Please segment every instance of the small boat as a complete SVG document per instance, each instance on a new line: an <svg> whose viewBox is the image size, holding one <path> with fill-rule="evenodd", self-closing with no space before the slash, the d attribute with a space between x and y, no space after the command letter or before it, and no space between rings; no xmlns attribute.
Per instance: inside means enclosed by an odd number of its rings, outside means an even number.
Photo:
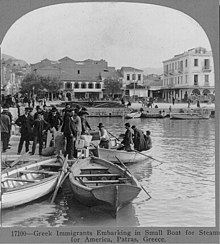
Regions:
<svg viewBox="0 0 220 244"><path fill-rule="evenodd" d="M185 112L179 113L170 113L170 119L187 120L192 120L205 119L209 119L211 114L211 112L207 109L191 109L193 110L189 110Z"/></svg>
<svg viewBox="0 0 220 244"><path fill-rule="evenodd" d="M139 118L141 117L141 113L139 112L132 112L134 113L130 113L126 114L124 118L126 119L130 119Z"/></svg>
<svg viewBox="0 0 220 244"><path fill-rule="evenodd" d="M39 198L44 196L49 193L53 191L56 185L59 175L58 168L61 168L63 159L58 156L57 158L53 158L33 163L33 162L26 163L21 165L6 169L2 172L1 177L2 202L2 209L9 208L28 203Z"/></svg>
<svg viewBox="0 0 220 244"><path fill-rule="evenodd" d="M163 118L167 117L167 116L166 112L161 112L163 113L157 112L143 112L140 117L141 118Z"/></svg>
<svg viewBox="0 0 220 244"><path fill-rule="evenodd" d="M116 156L120 159L121 159L124 164L136 163L142 161L146 161L150 159L150 157L147 157L150 155L151 151L151 149L146 151L141 151L140 153L136 151L132 151L130 152L122 150L113 149L97 148L98 154L99 157L103 159L107 160L114 163L118 163Z"/></svg>
<svg viewBox="0 0 220 244"><path fill-rule="evenodd" d="M129 203L138 195L141 190L141 188L137 180L129 173L127 169L124 169L112 163L102 159L95 157L90 157L78 160L71 168L71 171L69 177L71 187L75 197L78 201L87 206L99 206L103 208L109 212L115 217L117 213L121 208Z"/></svg>

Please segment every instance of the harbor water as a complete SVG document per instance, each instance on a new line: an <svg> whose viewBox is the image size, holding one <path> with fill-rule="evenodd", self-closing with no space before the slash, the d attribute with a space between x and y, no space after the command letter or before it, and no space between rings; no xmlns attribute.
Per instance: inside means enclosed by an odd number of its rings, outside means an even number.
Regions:
<svg viewBox="0 0 220 244"><path fill-rule="evenodd" d="M54 204L49 204L49 197L47 196L31 203L14 208L2 211L1 221L2 227L35 227L88 226L112 226L133 227L137 226L158 227L210 227L215 226L215 119L191 121L183 120L172 120L167 118L163 119L139 119L125 120L145 131L150 129L153 145L151 157L163 162L162 164L155 160L149 160L130 165L129 169L151 196L151 200L143 189L138 196L132 203L120 210L116 218L97 208L89 208L80 204L74 199L68 186L68 182L63 186L58 195ZM89 122L92 128L96 129L99 122L103 123L108 131L117 136L125 131L124 125L125 121L120 118L89 118Z"/></svg>

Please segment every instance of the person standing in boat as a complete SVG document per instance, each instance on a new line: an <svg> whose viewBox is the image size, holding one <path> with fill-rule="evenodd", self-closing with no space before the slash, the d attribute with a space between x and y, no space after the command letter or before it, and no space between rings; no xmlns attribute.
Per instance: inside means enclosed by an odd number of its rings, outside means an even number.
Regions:
<svg viewBox="0 0 220 244"><path fill-rule="evenodd" d="M29 146L31 138L33 132L33 128L34 120L32 116L30 114L30 110L27 106L25 109L25 113L21 116L15 121L15 124L21 127L20 130L21 135L19 143L18 148L17 154L20 154L22 150L23 144L25 141L25 148L27 153L29 150Z"/></svg>
<svg viewBox="0 0 220 244"><path fill-rule="evenodd" d="M110 139L108 133L106 129L104 129L104 125L101 123L100 122L98 126L97 126L99 129L100 141L99 146L100 148L104 148L109 149L110 147Z"/></svg>
<svg viewBox="0 0 220 244"><path fill-rule="evenodd" d="M124 138L121 143L122 144L124 145L122 146L121 146L117 149L120 150L132 151L132 150L134 146L133 141L133 133L134 133L132 129L130 127L130 123L125 123L125 126L126 130Z"/></svg>
<svg viewBox="0 0 220 244"><path fill-rule="evenodd" d="M74 122L76 126L77 135L77 139L81 139L80 138L82 132L82 128L81 119L78 114L79 112L79 111L76 107L74 111L73 117L72 117Z"/></svg>
<svg viewBox="0 0 220 244"><path fill-rule="evenodd" d="M30 154L34 155L35 154L36 146L37 142L39 142L39 155L43 154L42 153L43 145L43 137L46 131L50 128L50 124L43 119L43 113L41 112L40 111L37 115L37 119L34 120L33 131L34 139L33 137L32 153Z"/></svg>
<svg viewBox="0 0 220 244"><path fill-rule="evenodd" d="M151 134L149 130L147 132L146 130L146 135L144 135L146 143L146 150L150 150L148 149L152 148L152 142L150 134Z"/></svg>
<svg viewBox="0 0 220 244"><path fill-rule="evenodd" d="M147 146L145 139L144 134L141 130L137 129L135 125L133 125L132 128L134 132L133 140L134 144L134 149L139 150L137 151L142 151L146 150Z"/></svg>

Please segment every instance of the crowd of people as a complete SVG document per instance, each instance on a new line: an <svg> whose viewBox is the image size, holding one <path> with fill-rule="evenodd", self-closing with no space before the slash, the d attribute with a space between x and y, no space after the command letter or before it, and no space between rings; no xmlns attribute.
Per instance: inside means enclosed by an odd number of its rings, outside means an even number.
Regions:
<svg viewBox="0 0 220 244"><path fill-rule="evenodd" d="M33 141L30 153L31 155L35 154L37 142L39 145L39 155L42 155L43 148L52 145L47 145L48 130L53 136L55 132L61 132L66 146L64 151L67 156L68 153L68 158L72 159L77 157L76 142L81 136L90 134L91 128L87 120L88 113L86 108L78 105L74 108L68 105L60 112L54 105L51 109L45 105L41 106L37 105L35 113L32 107L26 107L23 115L21 115L15 120L15 124L20 127L20 139L17 150L17 154L20 154L25 142L25 151L29 153L30 142ZM131 151L133 149L140 151L149 150L152 146L152 144L149 130L145 134L135 126L131 127L129 123L125 124L126 131L123 139L118 149L121 150ZM6 152L6 150L10 148L10 143L9 145L12 123L12 116L7 107L4 107L1 116L1 138L3 146L2 148L2 152ZM111 148L109 134L101 122L98 126L100 139L99 147L106 148Z"/></svg>

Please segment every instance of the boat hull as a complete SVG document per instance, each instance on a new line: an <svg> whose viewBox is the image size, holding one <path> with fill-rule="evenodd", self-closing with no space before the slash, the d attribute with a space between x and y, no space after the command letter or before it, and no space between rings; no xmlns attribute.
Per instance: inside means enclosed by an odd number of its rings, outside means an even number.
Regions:
<svg viewBox="0 0 220 244"><path fill-rule="evenodd" d="M110 212L115 215L122 207L128 204L138 195L141 190L140 186L138 184L137 180L131 175L127 171L126 176L131 180L132 184L120 183L103 185L89 186L84 185L74 178L80 172L76 169L75 171L74 167L78 167L73 165L69 177L71 188L74 194L74 198L83 204L90 207L95 206L99 206ZM116 173L120 173L121 175L126 174L124 170L118 166L106 161L102 159L96 158L97 162L98 161L104 162L104 164L108 169L110 171Z"/></svg>
<svg viewBox="0 0 220 244"><path fill-rule="evenodd" d="M183 120L193 120L204 119L208 119L211 117L208 115L192 114L180 113L174 113L176 114L172 113L174 114L171 113L170 115L170 119Z"/></svg>
<svg viewBox="0 0 220 244"><path fill-rule="evenodd" d="M134 152L129 152L121 150L112 149L98 148L98 155L99 157L111 162L116 163L118 163L116 156L125 164L136 163L142 161L146 161L150 159L146 156L150 155L151 151L151 150L146 151L142 151L141 154L133 151Z"/></svg>
<svg viewBox="0 0 220 244"><path fill-rule="evenodd" d="M129 119L140 118L141 117L141 113L130 113L125 115L125 119Z"/></svg>
<svg viewBox="0 0 220 244"><path fill-rule="evenodd" d="M54 172L50 175L44 178L45 174L40 175L37 173L27 173L21 182L16 178L16 174L26 171L31 171L35 170L43 165L48 164L52 162L56 162L56 159L45 160L40 162L23 164L20 166L10 169L5 170L2 176L2 209L14 207L30 202L46 195L52 191L53 191L56 185L59 174L59 172ZM11 178L13 180L6 180ZM26 180L27 178L27 182L25 182Z"/></svg>
<svg viewBox="0 0 220 244"><path fill-rule="evenodd" d="M161 113L163 114L157 113L142 113L140 117L141 118L165 118L166 116L166 114Z"/></svg>

